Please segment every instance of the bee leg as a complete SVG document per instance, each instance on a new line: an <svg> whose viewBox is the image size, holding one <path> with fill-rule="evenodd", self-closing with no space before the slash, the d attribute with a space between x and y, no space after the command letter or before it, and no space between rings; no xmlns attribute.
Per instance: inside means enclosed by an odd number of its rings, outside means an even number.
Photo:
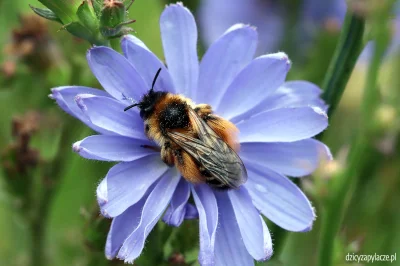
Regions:
<svg viewBox="0 0 400 266"><path fill-rule="evenodd" d="M210 105L206 104L199 104L195 106L194 111L203 119L207 117L209 115L213 113L212 108Z"/></svg>
<svg viewBox="0 0 400 266"><path fill-rule="evenodd" d="M182 165L184 164L184 160L182 155L182 151L181 149L177 149L173 151L173 155L177 158L179 164Z"/></svg>
<svg viewBox="0 0 400 266"><path fill-rule="evenodd" d="M171 148L169 143L168 142L164 145L162 146L161 151L161 157L162 161L168 165L169 166L174 166L174 154Z"/></svg>

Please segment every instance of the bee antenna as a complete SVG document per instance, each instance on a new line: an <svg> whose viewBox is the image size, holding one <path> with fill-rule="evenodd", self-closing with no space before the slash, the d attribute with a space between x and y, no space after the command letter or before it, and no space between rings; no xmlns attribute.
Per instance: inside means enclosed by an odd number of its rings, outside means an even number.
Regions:
<svg viewBox="0 0 400 266"><path fill-rule="evenodd" d="M124 107L124 111L126 111L136 106L140 105L140 103L136 103L134 104L133 104L125 108Z"/></svg>
<svg viewBox="0 0 400 266"><path fill-rule="evenodd" d="M157 79L162 69L163 68L159 68L153 80L151 90L150 89L151 93L154 89L154 86Z"/></svg>

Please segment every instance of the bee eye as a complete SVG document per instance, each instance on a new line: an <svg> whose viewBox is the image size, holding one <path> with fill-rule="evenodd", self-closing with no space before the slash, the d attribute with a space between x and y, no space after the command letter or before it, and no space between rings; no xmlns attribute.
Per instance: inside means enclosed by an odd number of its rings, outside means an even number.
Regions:
<svg viewBox="0 0 400 266"><path fill-rule="evenodd" d="M140 113L140 117L143 119L145 115L145 111L143 110L141 110Z"/></svg>

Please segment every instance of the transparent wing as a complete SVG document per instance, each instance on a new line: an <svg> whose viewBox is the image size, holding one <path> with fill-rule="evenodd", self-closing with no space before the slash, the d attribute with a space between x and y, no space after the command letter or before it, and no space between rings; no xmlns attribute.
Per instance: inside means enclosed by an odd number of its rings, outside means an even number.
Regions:
<svg viewBox="0 0 400 266"><path fill-rule="evenodd" d="M178 145L189 154L202 166L211 174L214 179L223 185L232 188L237 188L247 180L247 173L244 165L240 158L235 151L230 148L193 110L189 110L190 119L196 129L199 139L194 138L178 132L168 132L168 136Z"/></svg>

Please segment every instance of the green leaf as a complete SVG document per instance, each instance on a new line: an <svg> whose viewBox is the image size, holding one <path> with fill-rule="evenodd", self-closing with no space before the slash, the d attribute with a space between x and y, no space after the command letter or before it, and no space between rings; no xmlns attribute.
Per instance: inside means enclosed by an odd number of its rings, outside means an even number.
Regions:
<svg viewBox="0 0 400 266"><path fill-rule="evenodd" d="M73 22L63 26L62 29L65 29L72 34L77 37L88 41L92 44L97 45L108 45L108 41L98 38L87 28L79 22Z"/></svg>
<svg viewBox="0 0 400 266"><path fill-rule="evenodd" d="M72 34L77 37L82 39L87 40L92 43L93 39L94 39L89 29L88 29L78 22L73 22L66 25L64 25L62 29L65 29Z"/></svg>
<svg viewBox="0 0 400 266"><path fill-rule="evenodd" d="M64 23L62 24L67 24L77 20L77 17L76 12L79 5L79 1L77 0L39 0L39 2L40 2L57 15L57 17Z"/></svg>
<svg viewBox="0 0 400 266"><path fill-rule="evenodd" d="M54 12L53 12L49 9L43 9L34 7L31 5L29 5L32 10L38 15L46 19L54 21L61 23L63 23L62 22Z"/></svg>

